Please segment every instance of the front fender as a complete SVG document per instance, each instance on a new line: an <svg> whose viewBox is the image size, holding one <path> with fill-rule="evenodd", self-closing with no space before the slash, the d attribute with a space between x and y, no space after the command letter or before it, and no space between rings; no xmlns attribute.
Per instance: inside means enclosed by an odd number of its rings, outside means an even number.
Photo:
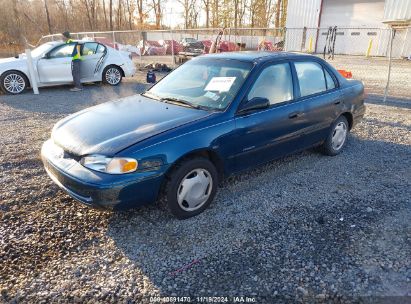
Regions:
<svg viewBox="0 0 411 304"><path fill-rule="evenodd" d="M147 164L153 163L159 165L171 166L175 163L189 154L202 151L213 151L222 161L223 168L221 168L224 174L228 174L233 170L234 166L232 161L233 157L233 147L234 143L232 139L235 131L235 123L234 118L226 121L222 121L211 125L201 127L197 129L183 133L177 135L163 140L161 136L157 137L155 142L143 147L139 144L126 149L120 152L118 155L132 157L136 158L142 167L148 168Z"/></svg>

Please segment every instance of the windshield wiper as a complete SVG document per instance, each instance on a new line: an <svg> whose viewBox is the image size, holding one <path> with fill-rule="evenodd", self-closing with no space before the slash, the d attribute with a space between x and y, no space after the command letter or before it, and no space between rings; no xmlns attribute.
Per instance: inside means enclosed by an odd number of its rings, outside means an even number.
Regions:
<svg viewBox="0 0 411 304"><path fill-rule="evenodd" d="M149 92L150 91L146 91L140 94L141 95L147 97L151 99L157 100L161 101L162 99L158 96L154 94Z"/></svg>
<svg viewBox="0 0 411 304"><path fill-rule="evenodd" d="M188 106L192 108L205 110L208 111L212 110L213 111L217 111L220 109L216 109L205 106L199 105L194 104L187 101L172 97L161 97L152 93L148 91L146 91L140 94L140 95L156 100L167 103L177 104L181 104L185 106Z"/></svg>
<svg viewBox="0 0 411 304"><path fill-rule="evenodd" d="M196 109L200 109L200 106L193 104L187 101L171 97L160 98L161 101L166 102L175 103L185 105Z"/></svg>

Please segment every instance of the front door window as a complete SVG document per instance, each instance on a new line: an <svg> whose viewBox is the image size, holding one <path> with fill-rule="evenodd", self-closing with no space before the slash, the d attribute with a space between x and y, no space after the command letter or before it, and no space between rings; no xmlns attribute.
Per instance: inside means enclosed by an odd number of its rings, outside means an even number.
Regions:
<svg viewBox="0 0 411 304"><path fill-rule="evenodd" d="M263 97L269 100L271 105L284 102L289 101L293 99L293 88L292 77L289 63L282 63L269 66L263 70L254 84L248 95L248 101L255 97Z"/></svg>

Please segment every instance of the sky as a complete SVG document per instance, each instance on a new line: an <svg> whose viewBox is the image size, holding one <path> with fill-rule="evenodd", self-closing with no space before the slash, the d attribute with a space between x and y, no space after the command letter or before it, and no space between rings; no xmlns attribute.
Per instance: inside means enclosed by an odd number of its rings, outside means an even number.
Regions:
<svg viewBox="0 0 411 304"><path fill-rule="evenodd" d="M172 25L170 27L174 28L180 25L180 26L184 24L183 11L183 6L176 0L165 0L164 10L163 13L164 13L163 18L163 25L168 26ZM201 12L199 16L199 24L201 24L206 21L203 20L204 16L204 12ZM155 23L154 15L153 15L149 18L150 22ZM201 9L199 6L199 10Z"/></svg>
<svg viewBox="0 0 411 304"><path fill-rule="evenodd" d="M175 0L166 0L165 9L163 20L163 24L169 26L176 27L176 26L184 23L183 14L183 6Z"/></svg>

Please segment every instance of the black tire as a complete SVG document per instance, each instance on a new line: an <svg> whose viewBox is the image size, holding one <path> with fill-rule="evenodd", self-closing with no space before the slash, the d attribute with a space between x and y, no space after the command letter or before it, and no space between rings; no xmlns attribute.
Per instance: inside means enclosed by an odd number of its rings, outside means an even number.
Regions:
<svg viewBox="0 0 411 304"><path fill-rule="evenodd" d="M10 71L3 73L1 77L0 78L0 87L3 92L7 94L15 95L24 92L29 85L29 81L25 74L22 73L18 71ZM15 76L19 81L19 88L17 91L13 91L7 88L6 82L13 76Z"/></svg>
<svg viewBox="0 0 411 304"><path fill-rule="evenodd" d="M344 116L340 116L333 124L330 128L330 130L326 140L320 148L321 152L326 155L333 156L340 154L347 143L349 131L349 125L347 120ZM333 143L333 138L337 131L337 128L341 128L341 127L345 128L346 131L342 143L338 145L334 144Z"/></svg>
<svg viewBox="0 0 411 304"><path fill-rule="evenodd" d="M116 86L120 84L122 80L123 74L121 68L115 65L108 65L103 71L102 77L102 81L104 84L108 84L112 86ZM110 75L112 72L116 74L119 78L118 81L115 82L110 79L113 79L109 77L109 73Z"/></svg>
<svg viewBox="0 0 411 304"><path fill-rule="evenodd" d="M169 175L165 188L164 199L169 209L174 216L179 219L186 219L202 213L210 204L214 198L217 190L218 182L218 174L214 165L206 158L195 158L191 159L188 159L177 165ZM205 190L205 194L208 195L208 199L204 203L200 203L196 209L191 211L183 209L182 207L189 208L188 203L184 200L181 207L178 201L178 190L181 193L184 187L182 184L183 180L189 180L191 175L196 176L195 170L199 170L204 173L207 178L211 178L211 182Z"/></svg>

